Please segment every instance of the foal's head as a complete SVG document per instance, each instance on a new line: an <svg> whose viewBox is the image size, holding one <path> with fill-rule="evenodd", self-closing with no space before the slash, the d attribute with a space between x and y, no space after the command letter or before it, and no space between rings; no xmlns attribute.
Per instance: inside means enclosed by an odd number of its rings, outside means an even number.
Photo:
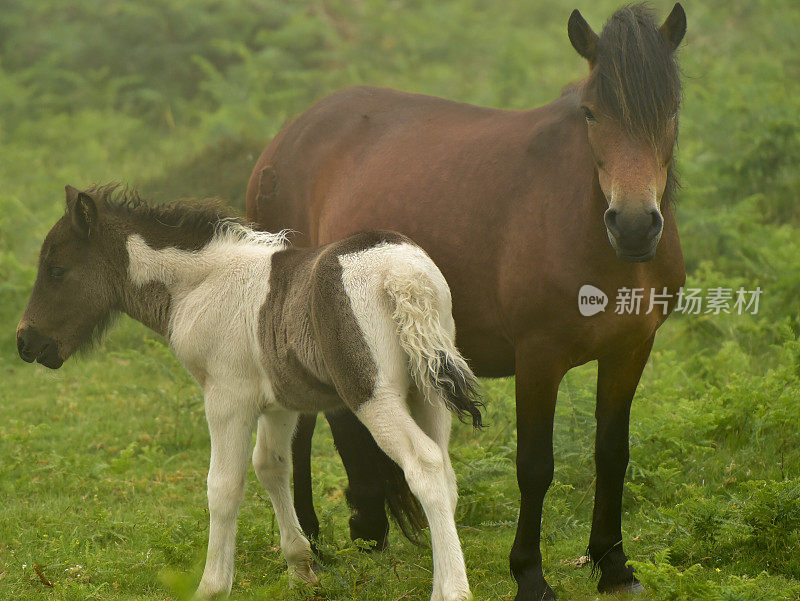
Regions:
<svg viewBox="0 0 800 601"><path fill-rule="evenodd" d="M66 186L66 211L46 236L40 252L38 273L30 299L17 329L17 343L20 356L28 362L36 361L50 368L57 368L78 349L88 345L100 335L114 314L126 308L126 300L130 300L131 283L128 273L129 258L126 243L131 233L138 233L153 247L175 246L187 250L196 250L204 246L214 234L218 225L227 215L219 205L203 204L191 206L171 205L164 207L150 206L140 200L134 191L118 191L112 186L94 186L82 192L70 186Z"/></svg>
<svg viewBox="0 0 800 601"><path fill-rule="evenodd" d="M598 37L577 10L573 11L568 24L568 33L573 46L589 62L590 74L581 87L581 108L600 186L608 204L604 219L609 239L619 258L628 261L648 261L654 256L663 226L661 210L664 197L669 201L673 185L672 158L678 130L678 113L681 95L680 78L674 54L686 31L686 16L680 4L676 4L664 23L658 27L646 5L627 6L613 14Z"/></svg>
<svg viewBox="0 0 800 601"><path fill-rule="evenodd" d="M123 257L124 247L121 241L121 233L114 228L106 227L93 194L66 186L66 212L48 233L41 248L38 272L33 291L17 329L17 340L20 357L29 362L36 361L50 368L57 368L80 347L92 340L94 333L100 333L119 304L123 279L126 275Z"/></svg>

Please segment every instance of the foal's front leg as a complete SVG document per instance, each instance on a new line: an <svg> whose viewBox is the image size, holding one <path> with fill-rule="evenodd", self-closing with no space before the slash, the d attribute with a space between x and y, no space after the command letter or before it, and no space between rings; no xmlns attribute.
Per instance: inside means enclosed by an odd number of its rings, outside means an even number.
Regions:
<svg viewBox="0 0 800 601"><path fill-rule="evenodd" d="M226 596L230 591L233 578L237 514L243 495L252 434L257 414L253 400L230 388L213 385L206 385L205 398L205 410L210 432L211 444L210 464L207 481L210 520L208 548L204 572L195 596L203 598L221 594Z"/></svg>

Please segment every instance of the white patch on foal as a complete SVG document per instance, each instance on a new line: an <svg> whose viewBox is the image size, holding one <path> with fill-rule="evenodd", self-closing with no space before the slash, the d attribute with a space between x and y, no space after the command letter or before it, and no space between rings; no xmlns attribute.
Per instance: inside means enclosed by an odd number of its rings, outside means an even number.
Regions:
<svg viewBox="0 0 800 601"><path fill-rule="evenodd" d="M239 383L252 389L257 382L253 401L272 402L274 397L261 360L262 350L258 335L259 312L268 294L272 254L285 248L285 234L262 234L237 225L228 225L199 251L189 251L171 247L152 249L138 233L128 237L129 275L133 284L142 285L152 282L164 283L171 296L168 339L176 355L202 386L209 375L219 380Z"/></svg>

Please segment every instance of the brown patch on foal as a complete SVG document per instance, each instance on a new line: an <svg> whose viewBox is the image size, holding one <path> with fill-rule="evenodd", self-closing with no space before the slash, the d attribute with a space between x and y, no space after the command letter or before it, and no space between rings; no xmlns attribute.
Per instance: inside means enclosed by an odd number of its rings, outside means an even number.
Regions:
<svg viewBox="0 0 800 601"><path fill-rule="evenodd" d="M295 411L324 411L340 406L341 402L325 365L319 348L314 341L316 335L311 320L311 300L313 284L313 265L319 253L316 249L287 249L273 254L270 275L270 289L266 300L260 309L258 331L264 355L264 364L269 372L272 387L278 401L282 405Z"/></svg>
<svg viewBox="0 0 800 601"><path fill-rule="evenodd" d="M339 257L371 248L383 243L411 243L407 238L396 233L374 231L357 234L343 241L334 243L324 248L315 267L315 284L311 303L314 324L320 347L330 374L337 389L348 406L355 412L361 405L372 397L377 375L377 368L362 331L352 311L349 297L344 288L342 278L342 268Z"/></svg>
<svg viewBox="0 0 800 601"><path fill-rule="evenodd" d="M340 256L368 249L382 243L408 243L408 238L389 232L366 232L320 249L288 249L275 253L272 258L269 296L260 311L259 330L274 392L282 405L298 411L323 411L335 408L343 401L354 411L372 397L377 375L377 367L352 309L350 299L343 286ZM297 278L300 273L307 274L302 278Z"/></svg>

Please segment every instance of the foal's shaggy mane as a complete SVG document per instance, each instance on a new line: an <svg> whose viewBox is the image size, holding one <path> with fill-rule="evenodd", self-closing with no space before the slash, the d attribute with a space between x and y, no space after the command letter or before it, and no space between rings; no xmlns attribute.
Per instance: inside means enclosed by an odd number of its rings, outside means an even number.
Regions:
<svg viewBox="0 0 800 601"><path fill-rule="evenodd" d="M596 68L588 85L594 86L601 109L618 120L628 133L656 142L662 135L669 121L678 111L681 98L680 72L673 49L661 33L650 7L646 4L624 6L612 15L603 28L596 45Z"/></svg>
<svg viewBox="0 0 800 601"><path fill-rule="evenodd" d="M273 233L258 231L252 228L219 199L208 199L197 201L182 200L163 204L152 204L142 199L136 190L116 183L102 184L95 184L85 190L104 210L120 217L142 223L154 223L174 229L176 233L189 233L205 241L220 239L258 244L287 246L289 230Z"/></svg>

